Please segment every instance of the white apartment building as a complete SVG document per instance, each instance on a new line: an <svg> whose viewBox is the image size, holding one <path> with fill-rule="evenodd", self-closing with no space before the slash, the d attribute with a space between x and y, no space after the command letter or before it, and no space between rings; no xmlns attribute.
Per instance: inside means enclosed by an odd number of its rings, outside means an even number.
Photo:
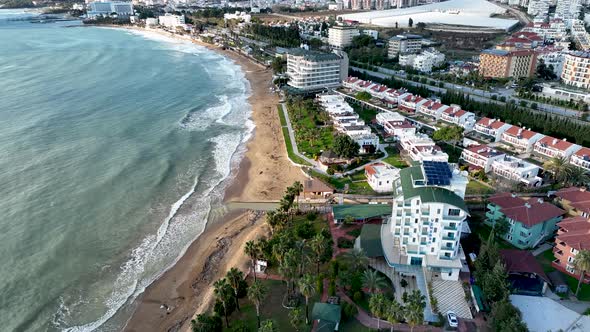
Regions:
<svg viewBox="0 0 590 332"><path fill-rule="evenodd" d="M160 16L158 17L159 25L169 28L174 28L185 25L185 19L184 15L175 15L168 13L167 12L164 16Z"/></svg>
<svg viewBox="0 0 590 332"><path fill-rule="evenodd" d="M583 147L572 155L570 159L571 164L587 170L590 171L590 148L584 147Z"/></svg>
<svg viewBox="0 0 590 332"><path fill-rule="evenodd" d="M467 130L472 130L476 122L474 113L463 110L458 107L450 107L441 112L440 119L444 121L461 127Z"/></svg>
<svg viewBox="0 0 590 332"><path fill-rule="evenodd" d="M495 143L496 142L500 141L503 133L507 130L512 127L511 125L495 119L492 119L485 117L475 123L474 130L479 133L484 135L493 137Z"/></svg>
<svg viewBox="0 0 590 332"><path fill-rule="evenodd" d="M561 40L567 37L567 28L564 21L559 18L554 18L545 23L545 19L540 20L536 20L533 22L528 24L522 31L525 32L532 32L537 34L545 40Z"/></svg>
<svg viewBox="0 0 590 332"><path fill-rule="evenodd" d="M419 113L421 113L434 118L438 120L443 112L450 107L447 105L442 104L439 100L428 100L428 101L419 106L416 111Z"/></svg>
<svg viewBox="0 0 590 332"><path fill-rule="evenodd" d="M409 34L402 34L390 38L388 46L388 57L395 58L398 54L415 53L419 53L422 47L422 41L423 37L419 35Z"/></svg>
<svg viewBox="0 0 590 332"><path fill-rule="evenodd" d="M363 29L361 32L361 34L370 36L374 39L378 39L379 32L377 31L379 30Z"/></svg>
<svg viewBox="0 0 590 332"><path fill-rule="evenodd" d="M491 171L493 162L504 158L505 154L494 149L488 146L482 145L477 145L464 149L461 155L461 159L467 163L475 168L482 169L485 173L489 173Z"/></svg>
<svg viewBox="0 0 590 332"><path fill-rule="evenodd" d="M590 52L570 52L564 55L564 61L561 76L563 83L580 88L586 89L590 89Z"/></svg>
<svg viewBox="0 0 590 332"><path fill-rule="evenodd" d="M569 159L571 155L582 148L582 147L576 144L571 143L564 139L559 139L549 136L545 136L534 144L533 151L534 153L546 158L552 158L554 157L562 159Z"/></svg>
<svg viewBox="0 0 590 332"><path fill-rule="evenodd" d="M369 165L365 166L365 173L368 183L374 191L380 193L384 193L393 192L393 184L395 180L399 179L399 174L400 170L392 166L382 163L376 163Z"/></svg>
<svg viewBox="0 0 590 332"><path fill-rule="evenodd" d="M539 48L537 49L538 55L538 60L540 61L542 60L548 68L553 68L553 71L558 78L560 76L563 68L564 58L564 54L561 49L547 46L548 47Z"/></svg>
<svg viewBox="0 0 590 332"><path fill-rule="evenodd" d="M329 37L328 38L329 45L336 48L343 48L351 45L353 38L360 35L359 29L349 26L341 26L337 25L329 28L328 33Z"/></svg>
<svg viewBox="0 0 590 332"><path fill-rule="evenodd" d="M158 19L159 18L151 18L147 17L145 23L146 27L154 27L158 25L159 24Z"/></svg>
<svg viewBox="0 0 590 332"><path fill-rule="evenodd" d="M412 67L416 70L423 72L428 73L432 72L433 67L441 66L445 61L445 55L433 48L422 51L422 53L417 55L413 60Z"/></svg>
<svg viewBox="0 0 590 332"><path fill-rule="evenodd" d="M504 132L501 136L501 142L508 144L513 147L519 152L532 152L534 144L538 141L544 137L544 135L516 126L512 126Z"/></svg>
<svg viewBox="0 0 590 332"><path fill-rule="evenodd" d="M527 13L532 16L538 16L545 17L548 15L551 2L551 0L530 0L528 6Z"/></svg>
<svg viewBox="0 0 590 332"><path fill-rule="evenodd" d="M569 20L578 19L582 6L582 0L557 0L556 6L555 17L561 18L567 22Z"/></svg>
<svg viewBox="0 0 590 332"><path fill-rule="evenodd" d="M291 87L300 90L304 90L311 91L339 87L348 75L348 58L345 52L337 51L330 53L322 53L309 51L302 49L293 49L288 52L287 57L287 75L289 79L288 84Z"/></svg>
<svg viewBox="0 0 590 332"><path fill-rule="evenodd" d="M409 157L414 161L431 161L448 162L449 156L441 150L429 136L424 134L414 132L414 133L404 135L399 138L400 146L407 152Z"/></svg>
<svg viewBox="0 0 590 332"><path fill-rule="evenodd" d="M575 43L579 49L586 51L590 50L590 34L586 31L585 24L586 24L583 20L573 19L571 27L571 33Z"/></svg>
<svg viewBox="0 0 590 332"><path fill-rule="evenodd" d="M539 166L533 164L518 158L508 155L504 155L504 157L498 160L492 161L491 170L492 173L511 181L523 183L528 186L537 187L542 184L542 180L538 175L540 169Z"/></svg>
<svg viewBox="0 0 590 332"><path fill-rule="evenodd" d="M398 61L400 66L404 67L408 67L408 66L412 67L414 63L415 57L416 59L417 54L412 53L408 53L402 54L400 52Z"/></svg>
<svg viewBox="0 0 590 332"><path fill-rule="evenodd" d="M371 132L367 133L357 134L351 134L350 131L347 131L348 126L344 131L350 137L360 146L359 152L360 154L371 153L376 152L379 148L379 136ZM370 128L365 126L364 128L370 130Z"/></svg>
<svg viewBox="0 0 590 332"><path fill-rule="evenodd" d="M118 16L130 16L134 14L133 6L131 2L103 2L95 1L89 3L88 6L87 17L93 18L99 16L110 16L113 12Z"/></svg>
<svg viewBox="0 0 590 332"><path fill-rule="evenodd" d="M451 168L448 163L440 162L425 162L420 165L407 168L400 170L400 178L394 182L394 200L391 221L381 227L381 240L385 258L391 266L399 264L421 266L441 276L443 280L458 280L459 274L462 264L460 259L463 254L459 241L461 234L462 224L468 216L468 210L463 200L468 181L466 173Z"/></svg>
<svg viewBox="0 0 590 332"><path fill-rule="evenodd" d="M224 15L224 19L225 21L230 20L235 20L242 21L246 23L250 23L251 19L251 15L246 12L243 12L237 11L234 13L225 13Z"/></svg>

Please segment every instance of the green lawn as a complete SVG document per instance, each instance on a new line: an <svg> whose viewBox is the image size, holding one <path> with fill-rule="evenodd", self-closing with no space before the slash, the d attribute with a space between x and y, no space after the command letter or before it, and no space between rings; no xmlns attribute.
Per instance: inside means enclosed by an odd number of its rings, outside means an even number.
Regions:
<svg viewBox="0 0 590 332"><path fill-rule="evenodd" d="M590 284L582 284L580 291L578 295L578 300L585 301L590 301ZM571 276L564 274L563 274L569 287L573 294L576 290L578 285L578 279L575 278Z"/></svg>
<svg viewBox="0 0 590 332"><path fill-rule="evenodd" d="M437 143L441 148L443 151L449 155L449 163L458 163L460 157L463 150L459 148L443 142L437 142Z"/></svg>
<svg viewBox="0 0 590 332"><path fill-rule="evenodd" d="M328 114L317 107L311 99L300 100L288 104L288 114L294 131L298 149L301 153L311 158L318 156L321 152L332 148L334 138L333 127L326 124L329 119Z"/></svg>
<svg viewBox="0 0 590 332"><path fill-rule="evenodd" d="M311 169L310 174L312 176L320 179L324 182L330 185L339 191L344 191L346 185L348 185L348 189L347 193L353 194L366 195L374 195L376 194L366 181L359 180L364 177L364 172L359 172L347 177L341 178L337 178L322 174L315 171ZM354 181L360 181L362 182L352 182Z"/></svg>
<svg viewBox="0 0 590 332"><path fill-rule="evenodd" d="M475 180L470 180L467 186L466 193L466 195L487 195L495 193L495 192L494 188L493 188Z"/></svg>
<svg viewBox="0 0 590 332"><path fill-rule="evenodd" d="M367 327L366 327L353 318L352 318L342 322L341 323L339 327L339 331L344 332L367 332L376 331Z"/></svg>
<svg viewBox="0 0 590 332"><path fill-rule="evenodd" d="M375 118L376 120L376 116L379 112L377 110L365 107L359 106L361 105L352 104L352 106L356 113L358 113L361 119L364 120L367 125L369 125Z"/></svg>
<svg viewBox="0 0 590 332"><path fill-rule="evenodd" d="M289 134L288 130L286 126L286 120L283 112L280 105L278 107L278 111L281 124L282 128L282 131L284 138L288 155L288 156L293 162L301 165L310 166L310 164L306 161L298 156L294 153Z"/></svg>
<svg viewBox="0 0 590 332"><path fill-rule="evenodd" d="M553 254L553 251L551 249L545 251L541 254L537 256L536 257L537 262L540 264L543 269L545 273L551 272L556 270L551 264L551 263L555 258Z"/></svg>
<svg viewBox="0 0 590 332"><path fill-rule="evenodd" d="M408 165L406 161L402 158L398 149L390 146L385 148L388 154L387 158L383 159L383 163L384 162L393 166L397 168L404 168L408 167Z"/></svg>

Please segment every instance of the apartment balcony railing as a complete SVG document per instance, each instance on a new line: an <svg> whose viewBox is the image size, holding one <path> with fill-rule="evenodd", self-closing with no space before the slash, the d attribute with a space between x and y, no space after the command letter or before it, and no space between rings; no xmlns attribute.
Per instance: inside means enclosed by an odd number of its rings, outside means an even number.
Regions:
<svg viewBox="0 0 590 332"><path fill-rule="evenodd" d="M448 226L444 226L443 229L446 230L450 230L454 231L458 230L458 229L457 225L453 226L449 225Z"/></svg>
<svg viewBox="0 0 590 332"><path fill-rule="evenodd" d="M446 241L454 241L456 240L454 236L448 237L450 236L443 236L443 238L442 239Z"/></svg>

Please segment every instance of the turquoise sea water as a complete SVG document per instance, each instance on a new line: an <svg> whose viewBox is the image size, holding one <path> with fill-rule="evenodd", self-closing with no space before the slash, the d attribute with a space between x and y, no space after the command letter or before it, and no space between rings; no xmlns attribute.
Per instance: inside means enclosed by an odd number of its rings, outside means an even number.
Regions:
<svg viewBox="0 0 590 332"><path fill-rule="evenodd" d="M239 67L230 61L201 47L149 34L93 27L66 27L75 23L34 24L12 19L23 15L17 11L0 10L0 267L0 320L3 331L68 331L119 330L131 311L129 304L146 286L171 265L204 228L207 218L216 213L225 183L252 129L247 99L249 87Z"/></svg>

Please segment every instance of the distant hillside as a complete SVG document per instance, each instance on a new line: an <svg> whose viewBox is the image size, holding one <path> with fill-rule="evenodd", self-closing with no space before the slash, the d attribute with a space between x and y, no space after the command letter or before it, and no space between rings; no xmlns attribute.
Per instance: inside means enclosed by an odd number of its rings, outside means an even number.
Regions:
<svg viewBox="0 0 590 332"><path fill-rule="evenodd" d="M83 0L74 0L52 1L47 1L39 0L35 1L36 5L34 4L32 0L0 0L0 8L26 8L41 7L45 7L57 3L61 4L72 3L83 3Z"/></svg>

